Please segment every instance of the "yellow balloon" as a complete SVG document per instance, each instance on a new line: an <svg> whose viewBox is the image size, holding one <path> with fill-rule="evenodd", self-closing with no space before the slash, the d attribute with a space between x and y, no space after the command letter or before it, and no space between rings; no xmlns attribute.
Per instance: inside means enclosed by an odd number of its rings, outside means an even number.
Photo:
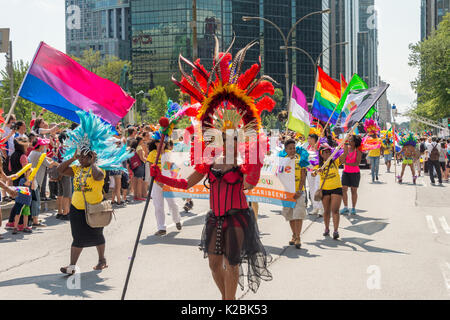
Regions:
<svg viewBox="0 0 450 320"><path fill-rule="evenodd" d="M14 178L12 178L12 180L16 180L17 179L21 176L33 166L31 165L33 164L29 163L28 164L21 169L21 170L16 173L16 177Z"/></svg>
<svg viewBox="0 0 450 320"><path fill-rule="evenodd" d="M42 153L37 164L37 165L33 170L28 178L28 181L33 181L34 177L36 176L37 172L42 164L42 163L46 157L47 156L46 153Z"/></svg>

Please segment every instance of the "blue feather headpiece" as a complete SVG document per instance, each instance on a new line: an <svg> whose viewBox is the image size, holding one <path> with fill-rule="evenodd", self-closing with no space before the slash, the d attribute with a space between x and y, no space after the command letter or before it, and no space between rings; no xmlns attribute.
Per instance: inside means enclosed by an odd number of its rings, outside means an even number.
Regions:
<svg viewBox="0 0 450 320"><path fill-rule="evenodd" d="M132 157L133 154L126 150L126 145L117 146L116 141L113 137L113 127L91 112L78 111L76 112L80 119L80 125L67 133L67 138L64 143L64 160L70 159L78 149L81 154L86 154L91 151L97 153L97 165L104 170L127 170L122 166L122 162Z"/></svg>

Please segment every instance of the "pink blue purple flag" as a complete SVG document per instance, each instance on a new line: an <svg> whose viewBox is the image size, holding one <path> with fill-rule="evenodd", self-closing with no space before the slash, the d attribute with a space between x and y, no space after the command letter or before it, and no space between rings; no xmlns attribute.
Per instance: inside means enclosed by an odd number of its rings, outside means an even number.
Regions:
<svg viewBox="0 0 450 320"><path fill-rule="evenodd" d="M124 91L120 86L89 71L67 55L41 42L20 90L19 95L24 98L44 108L69 120L79 123L80 120L75 111L83 110L87 112L91 111L105 121L114 126L128 113L135 100Z"/></svg>

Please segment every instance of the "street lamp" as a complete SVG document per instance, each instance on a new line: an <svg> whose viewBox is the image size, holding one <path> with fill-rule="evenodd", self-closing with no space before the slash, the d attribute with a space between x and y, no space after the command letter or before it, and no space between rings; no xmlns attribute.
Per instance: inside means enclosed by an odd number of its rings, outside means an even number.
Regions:
<svg viewBox="0 0 450 320"><path fill-rule="evenodd" d="M243 16L242 19L245 22L253 20L262 20L270 24L276 28L280 34L283 40L285 49L285 70L286 90L285 88L286 104L287 104L289 100L289 72L288 65L289 67L288 56L288 43L293 31L294 31L296 26L303 20L313 15L318 14L326 14L331 13L331 9L328 9L320 11L312 12L297 20L295 24L291 28L286 37L278 25L271 21L265 18L261 17L255 17Z"/></svg>
<svg viewBox="0 0 450 320"><path fill-rule="evenodd" d="M341 42L332 45L328 47L320 53L316 61L314 61L314 60L309 53L302 49L297 47L291 46L286 47L284 46L280 46L280 49L283 50L287 48L288 49L292 49L297 50L305 54L311 61L315 69L314 68L315 72L316 72L321 56L328 50L334 47L342 45L347 45L350 43L348 42Z"/></svg>

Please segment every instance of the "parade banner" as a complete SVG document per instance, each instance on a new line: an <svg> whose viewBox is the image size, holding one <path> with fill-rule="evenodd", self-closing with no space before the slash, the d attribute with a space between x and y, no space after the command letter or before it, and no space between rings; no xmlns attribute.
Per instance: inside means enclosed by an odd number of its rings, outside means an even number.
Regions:
<svg viewBox="0 0 450 320"><path fill-rule="evenodd" d="M296 201L293 197L295 193L295 164L293 159L272 156L265 158L264 165L261 170L261 174L260 179L256 187L249 191L244 191L248 201L271 204L284 207L295 207ZM190 164L190 153L184 152L170 152L163 155L161 163L162 165L162 174L169 177L177 179L186 179L195 171ZM205 187L203 181L187 190L179 189L167 186L163 186L164 197L169 198L209 199L209 194L208 183Z"/></svg>

